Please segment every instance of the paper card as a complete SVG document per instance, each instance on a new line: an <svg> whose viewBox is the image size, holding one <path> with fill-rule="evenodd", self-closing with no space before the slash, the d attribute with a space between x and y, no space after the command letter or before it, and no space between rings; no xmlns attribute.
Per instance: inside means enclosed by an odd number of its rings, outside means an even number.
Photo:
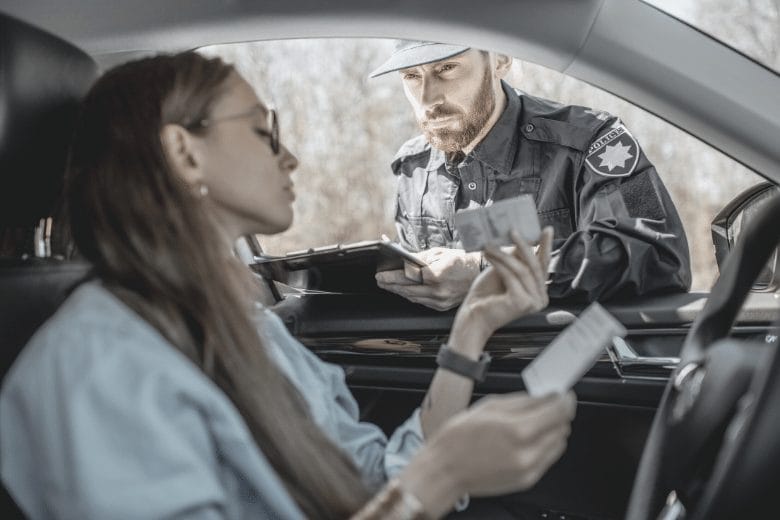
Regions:
<svg viewBox="0 0 780 520"><path fill-rule="evenodd" d="M611 344L614 337L625 337L627 332L624 326L619 322L598 303L593 303L570 325L553 340L521 373L528 393L532 396L541 396L554 393L561 394L566 392L592 367L602 354L605 348Z"/></svg>
<svg viewBox="0 0 780 520"><path fill-rule="evenodd" d="M522 195L510 199L502 200L485 207L461 211L454 215L454 224L459 233L463 247L466 251L475 251L484 249L489 244L500 246L513 245L510 234L513 229L526 241L533 244L538 243L541 235L541 229L533 197L529 195Z"/></svg>

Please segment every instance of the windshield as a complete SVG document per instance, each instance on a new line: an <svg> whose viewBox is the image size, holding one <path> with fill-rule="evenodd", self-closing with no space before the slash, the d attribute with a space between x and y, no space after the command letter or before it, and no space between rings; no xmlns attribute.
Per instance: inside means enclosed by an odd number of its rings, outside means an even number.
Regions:
<svg viewBox="0 0 780 520"><path fill-rule="evenodd" d="M390 167L396 154L406 141L421 133L404 91L400 74L389 74L368 80L367 75L387 58L396 44L393 40L330 38L249 42L200 48L205 55L218 56L234 64L260 95L278 108L282 140L301 160L293 178L296 193L294 225L284 233L259 238L264 251L273 255L332 245L378 239L383 235L397 239L396 214L398 179ZM709 222L736 194L762 181L757 175L710 147L634 105L576 79L535 64L514 60L505 81L529 95L570 105L590 107L620 116L656 168L679 212L689 243L693 267L693 289L708 290L718 274Z"/></svg>
<svg viewBox="0 0 780 520"><path fill-rule="evenodd" d="M780 73L780 3L776 0L644 0L644 1L689 24L732 47L774 71Z"/></svg>

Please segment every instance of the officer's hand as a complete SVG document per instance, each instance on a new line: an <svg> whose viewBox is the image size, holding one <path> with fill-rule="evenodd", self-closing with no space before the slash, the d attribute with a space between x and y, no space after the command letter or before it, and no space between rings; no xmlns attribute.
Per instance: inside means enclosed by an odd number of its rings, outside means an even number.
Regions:
<svg viewBox="0 0 780 520"><path fill-rule="evenodd" d="M514 250L507 252L495 247L485 250L485 256L491 265L475 281L459 310L456 320L456 325L464 325L458 321L465 320L470 324L467 328L478 327L489 335L500 327L513 320L546 307L549 301L546 284L553 234L552 228L548 227L543 230L540 246L535 255L532 248L513 232Z"/></svg>
<svg viewBox="0 0 780 520"><path fill-rule="evenodd" d="M418 280L411 280L406 277L403 270L385 271L376 274L377 285L381 288L400 295L413 302L421 304L437 310L447 310L460 304L474 280L479 275L480 253L467 253L462 250L436 247L414 254L429 265L421 270L422 283Z"/></svg>

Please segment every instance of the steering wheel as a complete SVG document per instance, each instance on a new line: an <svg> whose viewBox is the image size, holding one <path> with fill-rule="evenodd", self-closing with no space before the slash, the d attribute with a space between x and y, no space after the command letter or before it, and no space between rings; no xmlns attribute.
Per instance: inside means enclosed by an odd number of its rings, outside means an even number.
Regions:
<svg viewBox="0 0 780 520"><path fill-rule="evenodd" d="M742 238L729 256L703 310L694 321L682 348L679 365L670 377L647 439L633 487L626 516L627 520L672 519L716 519L766 517L767 510L778 514L780 506L778 479L780 472L780 358L776 344L749 343L727 337L753 283L780 240L780 198L773 198L743 232Z"/></svg>

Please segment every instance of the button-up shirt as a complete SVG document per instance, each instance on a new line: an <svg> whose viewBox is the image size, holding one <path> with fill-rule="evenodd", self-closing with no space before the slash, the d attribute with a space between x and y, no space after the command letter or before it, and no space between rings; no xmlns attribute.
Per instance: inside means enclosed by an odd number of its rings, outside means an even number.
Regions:
<svg viewBox="0 0 780 520"><path fill-rule="evenodd" d="M484 206L526 193L534 197L541 225L554 227L554 248L549 291L551 297L583 296L590 300L621 295L639 295L655 291L686 291L690 285L690 261L686 237L678 214L661 179L635 139L617 117L581 106L567 106L521 93L503 83L507 103L504 112L483 140L468 154L447 154L430 146L422 135L404 143L391 165L398 178L396 225L400 243L414 252L438 246L456 248L462 247L452 220L456 211Z"/></svg>
<svg viewBox="0 0 780 520"><path fill-rule="evenodd" d="M177 518L214 519L258 518L295 519L304 517L231 400L211 379L153 328L96 281L80 286L31 340L5 377L0 395L0 470L5 486L26 515L32 518L127 519ZM377 425L359 421L359 407L346 385L342 368L324 362L293 338L277 316L261 307L254 318L270 357L299 390L315 422L354 462L369 489L376 489L403 468L423 443L418 410L388 439Z"/></svg>

